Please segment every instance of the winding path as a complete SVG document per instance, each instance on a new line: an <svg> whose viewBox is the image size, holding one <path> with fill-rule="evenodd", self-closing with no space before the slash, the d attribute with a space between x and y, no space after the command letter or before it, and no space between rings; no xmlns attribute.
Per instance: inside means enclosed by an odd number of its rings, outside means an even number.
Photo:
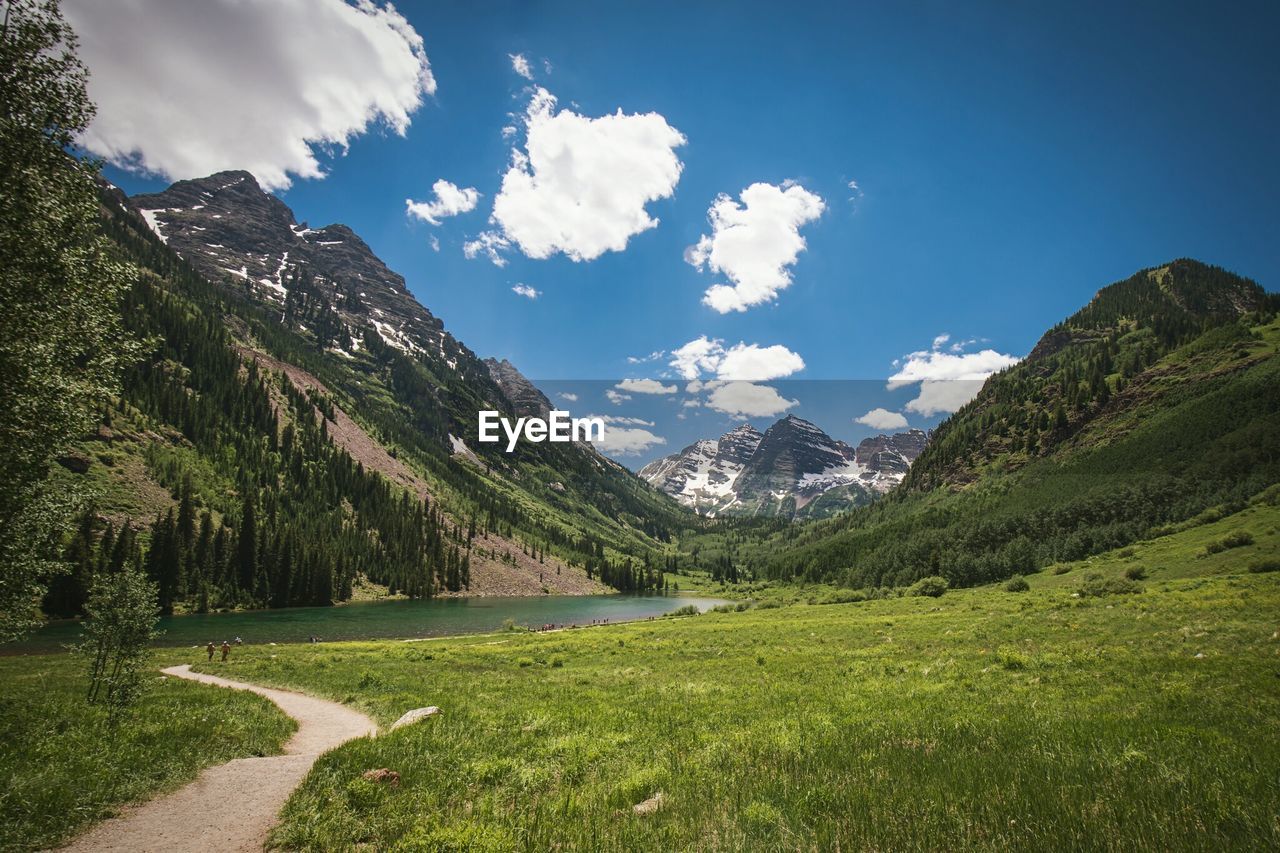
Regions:
<svg viewBox="0 0 1280 853"><path fill-rule="evenodd" d="M282 807L320 754L354 738L375 734L378 728L370 718L337 703L287 691L266 688L191 671L187 664L162 670L167 675L233 689L248 690L268 698L298 722L298 728L280 756L238 759L204 770L197 779L177 791L123 811L120 815L96 825L63 849L73 851L151 851L169 853L205 851L261 851Z"/></svg>

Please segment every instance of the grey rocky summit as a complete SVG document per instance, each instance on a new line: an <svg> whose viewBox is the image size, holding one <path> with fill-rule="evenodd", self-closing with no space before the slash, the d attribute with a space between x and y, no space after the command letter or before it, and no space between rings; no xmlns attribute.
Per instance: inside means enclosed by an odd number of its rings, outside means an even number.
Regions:
<svg viewBox="0 0 1280 853"><path fill-rule="evenodd" d="M865 438L856 448L833 438L811 422L788 415L762 433L749 424L741 425L720 438L702 440L644 467L639 473L643 479L701 513L709 515L779 515L789 517L815 517L831 515L868 502L897 486L930 437L922 430Z"/></svg>

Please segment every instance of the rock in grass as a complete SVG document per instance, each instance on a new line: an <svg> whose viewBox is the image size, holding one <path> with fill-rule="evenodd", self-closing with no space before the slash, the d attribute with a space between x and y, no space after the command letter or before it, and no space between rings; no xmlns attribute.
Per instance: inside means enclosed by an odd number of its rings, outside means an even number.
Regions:
<svg viewBox="0 0 1280 853"><path fill-rule="evenodd" d="M651 814L660 810L663 806L665 802L665 795L660 791L649 798L633 806L633 812L637 815L642 816Z"/></svg>
<svg viewBox="0 0 1280 853"><path fill-rule="evenodd" d="M380 768L366 771L362 774L362 778L369 781L377 783L385 783L392 787L398 787L400 780L400 774L388 768Z"/></svg>
<svg viewBox="0 0 1280 853"><path fill-rule="evenodd" d="M442 713L438 707L434 706L430 706L412 710L406 713L391 726L392 731L403 726L412 724L424 718Z"/></svg>

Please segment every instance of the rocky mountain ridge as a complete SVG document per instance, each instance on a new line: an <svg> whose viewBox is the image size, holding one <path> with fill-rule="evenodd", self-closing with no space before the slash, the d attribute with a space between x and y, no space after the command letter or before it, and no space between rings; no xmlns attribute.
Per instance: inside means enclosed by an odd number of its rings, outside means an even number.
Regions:
<svg viewBox="0 0 1280 853"><path fill-rule="evenodd" d="M703 515L763 515L793 517L823 517L869 502L897 485L928 442L928 434L919 430L864 439L856 448L832 438L814 424L795 416L786 416L761 433L749 424L743 424L718 439L703 439L674 454L655 461L641 469L638 476Z"/></svg>

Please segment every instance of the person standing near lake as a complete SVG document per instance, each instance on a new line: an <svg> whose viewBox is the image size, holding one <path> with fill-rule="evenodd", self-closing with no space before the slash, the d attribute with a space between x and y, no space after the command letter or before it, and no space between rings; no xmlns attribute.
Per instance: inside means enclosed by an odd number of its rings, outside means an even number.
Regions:
<svg viewBox="0 0 1280 853"><path fill-rule="evenodd" d="M226 662L228 658L230 650L230 645L225 639L221 647L221 658L222 662Z"/></svg>
<svg viewBox="0 0 1280 853"><path fill-rule="evenodd" d="M215 646L213 641L210 641L207 646L208 661L212 662L214 656L215 650Z"/></svg>

